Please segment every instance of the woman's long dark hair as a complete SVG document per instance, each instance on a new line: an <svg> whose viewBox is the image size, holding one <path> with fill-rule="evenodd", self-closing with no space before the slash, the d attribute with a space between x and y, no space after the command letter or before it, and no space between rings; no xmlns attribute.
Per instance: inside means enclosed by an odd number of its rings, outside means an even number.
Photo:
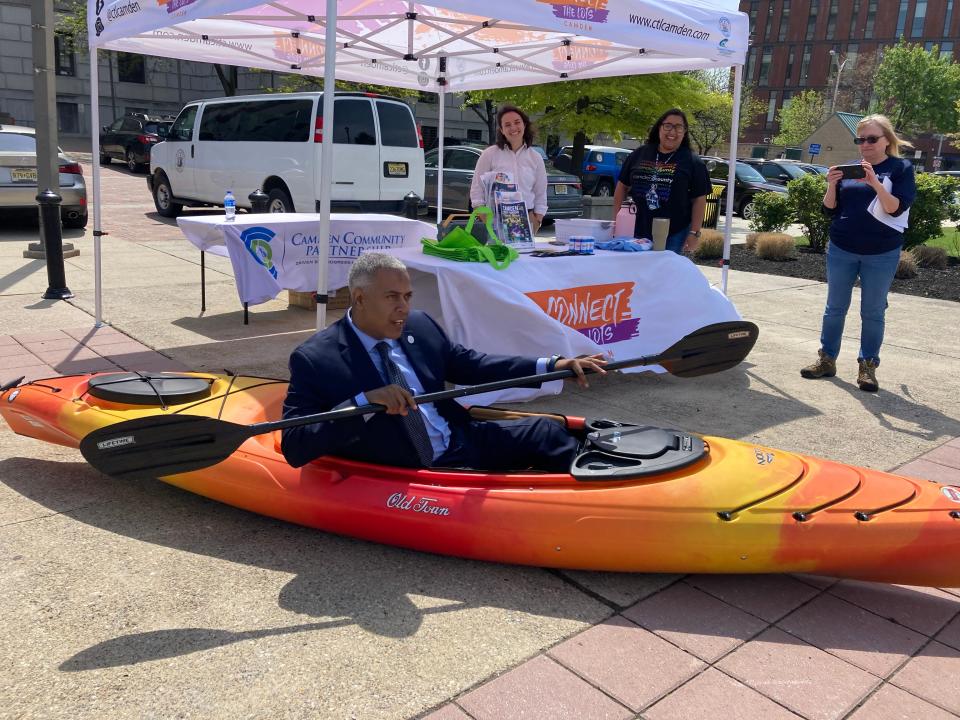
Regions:
<svg viewBox="0 0 960 720"><path fill-rule="evenodd" d="M652 146L658 146L660 141L659 135L660 127L667 117L673 115L680 116L683 120L685 131L680 146L689 149L690 145L689 134L686 130L689 126L687 117L681 109L677 108L671 108L662 114L655 122L651 128L647 139L647 143Z"/></svg>
<svg viewBox="0 0 960 720"><path fill-rule="evenodd" d="M502 132L501 127L501 122L504 115L511 112L519 115L524 123L524 129L523 140L527 147L532 147L535 137L535 133L529 117L522 110L515 106L511 105L504 105L499 108L496 118L496 138L495 143L500 149L504 149L509 144Z"/></svg>

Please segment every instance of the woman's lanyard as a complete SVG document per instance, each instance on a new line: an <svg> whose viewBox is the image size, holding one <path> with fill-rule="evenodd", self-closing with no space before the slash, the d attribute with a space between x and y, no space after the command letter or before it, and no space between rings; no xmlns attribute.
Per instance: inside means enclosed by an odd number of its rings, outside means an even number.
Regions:
<svg viewBox="0 0 960 720"><path fill-rule="evenodd" d="M658 191L658 184L660 180L659 172L661 168L660 159L660 153L657 149L656 154L654 175L651 181L651 185L645 196L646 204L651 211L657 210L660 206ZM677 150L673 150L663 163L664 167L668 165Z"/></svg>

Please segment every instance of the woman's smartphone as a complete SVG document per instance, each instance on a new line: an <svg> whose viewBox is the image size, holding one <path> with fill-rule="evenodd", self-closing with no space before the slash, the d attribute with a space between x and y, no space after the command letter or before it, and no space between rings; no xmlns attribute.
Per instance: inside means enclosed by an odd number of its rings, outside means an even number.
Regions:
<svg viewBox="0 0 960 720"><path fill-rule="evenodd" d="M842 173L842 179L860 179L865 178L865 172L863 166L859 164L844 164L836 166Z"/></svg>

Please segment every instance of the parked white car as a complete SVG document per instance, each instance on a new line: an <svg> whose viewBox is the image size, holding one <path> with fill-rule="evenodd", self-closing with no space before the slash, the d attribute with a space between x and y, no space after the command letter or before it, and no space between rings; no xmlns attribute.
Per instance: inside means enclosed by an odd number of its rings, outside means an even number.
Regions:
<svg viewBox="0 0 960 720"><path fill-rule="evenodd" d="M152 147L148 183L159 215L175 218L185 206L221 206L227 189L233 191L238 207L250 207L248 195L258 188L269 196L269 212L314 212L319 198L323 93L313 92L219 98L186 104L171 127L166 140ZM332 209L344 211L403 212L403 198L411 191L424 197L424 156L421 138L409 105L397 99L366 93L337 93L334 104Z"/></svg>

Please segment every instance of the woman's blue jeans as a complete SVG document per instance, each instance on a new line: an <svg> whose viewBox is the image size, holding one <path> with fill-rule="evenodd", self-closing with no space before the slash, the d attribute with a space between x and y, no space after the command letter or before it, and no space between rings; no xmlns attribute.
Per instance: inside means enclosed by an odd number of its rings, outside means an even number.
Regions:
<svg viewBox="0 0 960 720"><path fill-rule="evenodd" d="M846 314L851 303L852 292L855 281L859 277L861 285L861 303L860 312L862 324L860 348L858 360L871 360L879 365L879 351L883 341L888 292L897 268L901 250L898 248L884 253L868 255L850 253L839 248L831 242L828 246L826 265L827 270L828 292L821 333L821 348L830 357L837 358L840 350Z"/></svg>

